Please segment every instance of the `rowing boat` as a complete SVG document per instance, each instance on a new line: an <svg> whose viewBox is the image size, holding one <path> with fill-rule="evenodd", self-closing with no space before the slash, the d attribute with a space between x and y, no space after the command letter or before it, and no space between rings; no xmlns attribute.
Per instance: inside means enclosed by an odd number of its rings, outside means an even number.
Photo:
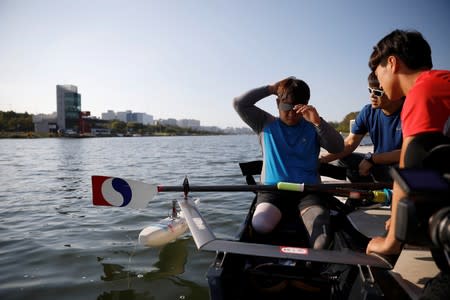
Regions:
<svg viewBox="0 0 450 300"><path fill-rule="evenodd" d="M247 178L247 185L190 186L186 178L182 186L162 186L114 177L92 175L93 205L142 208L159 192L183 191L185 196L178 199L178 204L181 209L183 222L187 223L197 248L202 251L214 251L216 255L207 273L211 299L312 299L415 299L415 293L411 293L391 270L396 259L364 254L370 238L359 231L350 218L355 211L361 211L361 204L366 205L365 200L383 201L382 193L377 194L366 190L383 188L386 184L323 183L314 185L279 183L275 186L267 185L256 185L254 178L261 170L261 162L240 163L243 175ZM281 190L288 190L321 192L330 204L331 212L331 227L335 233L331 250L308 249L306 234L296 212L292 216L286 215L272 234L263 236L254 233L250 224L256 203L255 197L235 239L227 240L217 238L199 211L195 201L188 195L190 191L206 192L211 191L246 191L251 192ZM434 261L445 276L435 276L437 284L432 284L431 293L449 295L447 278L450 264L449 256L450 242L449 223L450 215L448 166L444 166L444 173L435 172L440 168L392 170L392 176L408 194L408 198L400 201L397 213L401 226L396 227L396 237L401 241L429 247ZM157 240L169 241L184 233L185 227L174 235L164 225L156 228ZM334 177L333 171L321 167L319 171L322 176ZM449 146L439 160L435 160L439 165L450 153ZM349 197L345 203L338 200L334 195ZM172 219L180 217L174 208Z"/></svg>

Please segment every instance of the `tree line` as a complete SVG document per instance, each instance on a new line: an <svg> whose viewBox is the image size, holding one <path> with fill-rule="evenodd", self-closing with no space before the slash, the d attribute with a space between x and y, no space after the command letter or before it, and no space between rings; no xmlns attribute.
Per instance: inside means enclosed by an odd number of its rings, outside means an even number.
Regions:
<svg viewBox="0 0 450 300"><path fill-rule="evenodd" d="M350 132L349 123L350 125L350 120L352 120L356 118L359 112L359 111L355 112L352 112L347 114L341 122L329 122L337 131L346 133Z"/></svg>
<svg viewBox="0 0 450 300"><path fill-rule="evenodd" d="M27 113L16 113L13 111L8 111L6 112L0 111L0 132L30 132L34 131L34 125L32 119L32 115Z"/></svg>
<svg viewBox="0 0 450 300"><path fill-rule="evenodd" d="M111 129L112 134L124 134L131 133L148 134L163 133L176 135L179 134L189 134L200 133L204 134L207 132L186 128L181 128L177 126L157 125L145 125L141 123L133 122L125 122L117 120L113 120L104 124L104 127ZM34 132L34 125L32 119L32 115L27 113L17 113L13 111L5 111L7 112L0 111L0 132ZM335 129L341 132L349 132L349 123L351 119L355 119L359 112L351 112L345 116L345 118L340 122L329 122Z"/></svg>

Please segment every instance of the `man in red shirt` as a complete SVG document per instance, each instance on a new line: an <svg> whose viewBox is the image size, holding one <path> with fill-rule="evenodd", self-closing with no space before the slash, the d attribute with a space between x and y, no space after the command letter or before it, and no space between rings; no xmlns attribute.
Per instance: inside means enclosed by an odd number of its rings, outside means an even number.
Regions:
<svg viewBox="0 0 450 300"><path fill-rule="evenodd" d="M444 143L448 143L448 132L444 133L450 114L450 70L432 70L431 47L419 32L395 30L380 40L374 48L369 61L369 66L375 73L380 83L380 87L384 90L389 99L401 99L404 95L406 98L401 115L403 138L400 159L400 168L409 167L422 167L421 162L424 156L419 153L426 153L435 146ZM394 181L391 218L387 237L376 237L369 242L366 252L369 253L373 252L385 255L392 255L401 253L401 243L395 237L396 218L398 202L407 195Z"/></svg>

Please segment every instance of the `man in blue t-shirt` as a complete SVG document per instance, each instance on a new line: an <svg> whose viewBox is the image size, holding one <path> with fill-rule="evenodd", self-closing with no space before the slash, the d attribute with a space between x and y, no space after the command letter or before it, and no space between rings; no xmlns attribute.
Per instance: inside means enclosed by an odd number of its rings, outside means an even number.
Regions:
<svg viewBox="0 0 450 300"><path fill-rule="evenodd" d="M398 165L400 158L400 151L402 144L402 136L400 114L403 105L404 99L397 101L390 101L379 87L379 83L374 73L370 73L368 79L371 104L365 105L359 113L351 129L350 133L344 141L345 145L344 151L337 154L328 153L320 157L321 163L327 163L338 159L336 164L347 168L347 176L351 182L371 182L375 181L384 182L392 182L389 172L389 168ZM355 149L359 146L361 141L368 132L374 146L373 153L354 153Z"/></svg>
<svg viewBox="0 0 450 300"><path fill-rule="evenodd" d="M249 125L258 136L263 158L263 164L261 176L261 184L275 184L281 181L314 184L320 183L318 156L321 148L333 153L338 153L344 150L344 144L342 136L320 116L314 106L309 104L310 94L309 86L302 80L290 77L271 85L255 88L234 99L233 106L243 121ZM309 237L310 248L325 249L329 247L333 236L329 228L330 218L325 196L317 193L278 191L258 192L257 203L252 219L252 226L257 234L267 234L273 231L283 216L295 213L302 219ZM277 97L276 102L278 109L278 116L274 116L255 105L259 101L273 95Z"/></svg>

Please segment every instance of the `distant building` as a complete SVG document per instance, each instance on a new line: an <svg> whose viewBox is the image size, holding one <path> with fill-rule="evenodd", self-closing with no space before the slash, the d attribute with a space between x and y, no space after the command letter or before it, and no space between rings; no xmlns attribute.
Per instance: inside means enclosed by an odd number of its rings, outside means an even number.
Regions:
<svg viewBox="0 0 450 300"><path fill-rule="evenodd" d="M125 122L134 122L141 123L145 125L153 125L154 121L153 116L145 113L139 113L137 112L135 113L130 110L128 110L124 112L117 112L117 115L113 110L109 110L105 113L102 113L102 120L112 120L116 119Z"/></svg>
<svg viewBox="0 0 450 300"><path fill-rule="evenodd" d="M248 127L244 127L236 128L232 127L228 127L224 129L224 133L228 134L243 135L249 135L254 134L253 130Z"/></svg>
<svg viewBox="0 0 450 300"><path fill-rule="evenodd" d="M153 124L153 116L149 115L145 113L129 113L131 114L127 114L127 122L135 122L140 123L146 125Z"/></svg>
<svg viewBox="0 0 450 300"><path fill-rule="evenodd" d="M108 110L106 113L102 113L101 115L101 119L104 120L112 120L117 119L117 117L116 113L112 110Z"/></svg>
<svg viewBox="0 0 450 300"><path fill-rule="evenodd" d="M79 128L79 132L77 133L83 134L87 134L91 133L92 126L92 122L91 120L93 119L89 111L82 111L81 113L80 111Z"/></svg>
<svg viewBox="0 0 450 300"><path fill-rule="evenodd" d="M80 129L79 127L80 123L81 113L81 96L78 92L76 86L72 85L56 85L57 99L57 121L58 129L67 132L74 133L78 133Z"/></svg>
<svg viewBox="0 0 450 300"><path fill-rule="evenodd" d="M153 125L154 121L154 119L152 115L149 115L145 113L135 113L138 114L138 119L142 121L140 122L145 125Z"/></svg>
<svg viewBox="0 0 450 300"><path fill-rule="evenodd" d="M128 110L124 112L117 112L116 117L117 115L117 119L123 122L128 122L129 115L132 114L131 110Z"/></svg>
<svg viewBox="0 0 450 300"><path fill-rule="evenodd" d="M216 126L202 126L198 129L200 129L204 131L213 132L218 133L223 132L222 129Z"/></svg>
<svg viewBox="0 0 450 300"><path fill-rule="evenodd" d="M199 120L189 119L180 119L182 120L177 120L177 124L179 127L186 128L193 128L193 129L201 127L200 126L200 122Z"/></svg>
<svg viewBox="0 0 450 300"><path fill-rule="evenodd" d="M70 136L75 135L90 133L91 129L90 123L85 121L90 118L90 112L81 112L81 96L78 92L77 87L73 85L56 85L56 100L57 112L50 115L40 114L33 116L33 121L36 132L54 132L63 133Z"/></svg>
<svg viewBox="0 0 450 300"><path fill-rule="evenodd" d="M47 133L49 132L56 133L58 128L57 127L57 113L55 112L51 114L42 114L34 115L32 116L32 120L34 124L34 131L37 132Z"/></svg>
<svg viewBox="0 0 450 300"><path fill-rule="evenodd" d="M168 118L170 119L161 119L157 122L159 122L159 124L164 125L173 126L177 126L177 120L172 118Z"/></svg>
<svg viewBox="0 0 450 300"><path fill-rule="evenodd" d="M91 131L92 136L111 136L111 130L106 128L93 128Z"/></svg>

